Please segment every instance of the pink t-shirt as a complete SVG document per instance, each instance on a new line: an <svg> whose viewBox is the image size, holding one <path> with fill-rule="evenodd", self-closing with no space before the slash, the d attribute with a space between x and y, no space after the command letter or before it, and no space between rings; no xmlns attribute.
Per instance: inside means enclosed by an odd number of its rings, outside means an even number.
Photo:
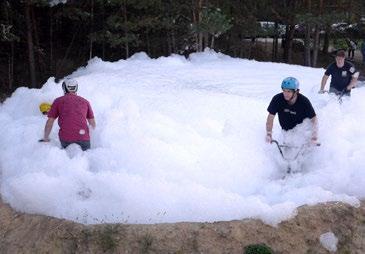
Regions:
<svg viewBox="0 0 365 254"><path fill-rule="evenodd" d="M68 142L81 141L86 141L90 140L88 124L87 123L87 119L93 119L94 115L91 107L89 102L85 99L73 93L68 93L63 96L59 97L54 101L50 110L48 113L48 117L56 119L58 116L58 123L60 127L59 134L60 140Z"/></svg>

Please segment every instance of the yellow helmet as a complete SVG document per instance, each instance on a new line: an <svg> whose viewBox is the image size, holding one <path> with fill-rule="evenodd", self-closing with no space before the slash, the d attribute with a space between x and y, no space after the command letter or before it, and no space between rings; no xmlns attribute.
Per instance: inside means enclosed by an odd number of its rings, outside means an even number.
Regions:
<svg viewBox="0 0 365 254"><path fill-rule="evenodd" d="M47 114L51 108L52 104L48 103L41 103L39 106L39 108L42 114Z"/></svg>

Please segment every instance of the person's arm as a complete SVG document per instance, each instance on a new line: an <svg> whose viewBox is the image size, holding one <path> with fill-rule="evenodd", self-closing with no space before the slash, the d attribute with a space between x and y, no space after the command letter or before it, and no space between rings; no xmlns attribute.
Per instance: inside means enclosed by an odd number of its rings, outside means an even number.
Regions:
<svg viewBox="0 0 365 254"><path fill-rule="evenodd" d="M92 119L87 119L88 122L90 126L94 129L96 128L96 125L95 118L90 118Z"/></svg>
<svg viewBox="0 0 365 254"><path fill-rule="evenodd" d="M324 74L321 81L321 87L319 93L324 93L324 89L326 85L327 79L328 81L329 76L328 76L325 74Z"/></svg>
<svg viewBox="0 0 365 254"><path fill-rule="evenodd" d="M49 136L51 132L55 118L53 118L49 117L45 125L44 132L44 136L42 141L47 142L49 142L50 141Z"/></svg>
<svg viewBox="0 0 365 254"><path fill-rule="evenodd" d="M88 109L86 117L89 125L90 126L94 129L96 128L96 124L94 115L93 111L89 102L87 102Z"/></svg>
<svg viewBox="0 0 365 254"><path fill-rule="evenodd" d="M356 85L359 74L359 72L355 72L352 76L352 78L349 84L346 88L347 91L349 91L355 87Z"/></svg>
<svg viewBox="0 0 365 254"><path fill-rule="evenodd" d="M318 139L318 121L317 116L315 116L311 119L312 127L312 134L311 141L314 143L316 143Z"/></svg>
<svg viewBox="0 0 365 254"><path fill-rule="evenodd" d="M267 117L266 126L266 139L265 137L266 142L271 143L272 139L272 134L273 124L275 116L275 115L269 113Z"/></svg>

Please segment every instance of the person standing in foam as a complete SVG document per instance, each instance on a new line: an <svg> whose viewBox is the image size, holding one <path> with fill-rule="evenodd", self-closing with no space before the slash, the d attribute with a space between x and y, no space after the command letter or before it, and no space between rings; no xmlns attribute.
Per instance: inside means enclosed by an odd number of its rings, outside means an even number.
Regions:
<svg viewBox="0 0 365 254"><path fill-rule="evenodd" d="M350 96L351 91L356 85L357 80L359 75L359 71L356 71L355 66L351 63L345 60L345 50L339 50L336 54L335 61L329 65L324 74L321 81L321 86L319 91L320 95L326 91L324 89L327 81L330 75L331 77L331 82L330 84L329 93L333 93L336 95L341 95Z"/></svg>
<svg viewBox="0 0 365 254"><path fill-rule="evenodd" d="M283 80L281 86L283 92L274 96L271 101L267 109L268 113L266 124L266 142L271 143L272 141L272 132L274 119L276 114L278 114L280 126L285 132L292 129L303 122L307 118L311 120L312 126L311 142L314 144L317 144L317 138L318 126L316 114L308 98L303 95L299 93L299 82L296 78L292 77L288 77Z"/></svg>

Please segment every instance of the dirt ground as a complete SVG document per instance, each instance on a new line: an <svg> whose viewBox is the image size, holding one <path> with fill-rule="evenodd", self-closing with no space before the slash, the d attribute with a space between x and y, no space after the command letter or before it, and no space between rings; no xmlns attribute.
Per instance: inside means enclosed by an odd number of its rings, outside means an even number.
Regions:
<svg viewBox="0 0 365 254"><path fill-rule="evenodd" d="M292 254L312 253L320 254L331 253L318 241L322 233L333 232L338 239L337 253L349 253L356 254L365 253L365 206L364 202L357 208L341 203L329 203L312 206L299 207L297 216L291 220L280 223L277 227L269 226L258 220L243 220L209 223L191 223L187 222L170 224L137 225L123 224L84 225L60 219L39 215L33 215L16 212L6 204L0 201L0 253L4 254L23 253L164 253L233 253L245 253L245 247L251 244L264 244L270 247L273 253Z"/></svg>

